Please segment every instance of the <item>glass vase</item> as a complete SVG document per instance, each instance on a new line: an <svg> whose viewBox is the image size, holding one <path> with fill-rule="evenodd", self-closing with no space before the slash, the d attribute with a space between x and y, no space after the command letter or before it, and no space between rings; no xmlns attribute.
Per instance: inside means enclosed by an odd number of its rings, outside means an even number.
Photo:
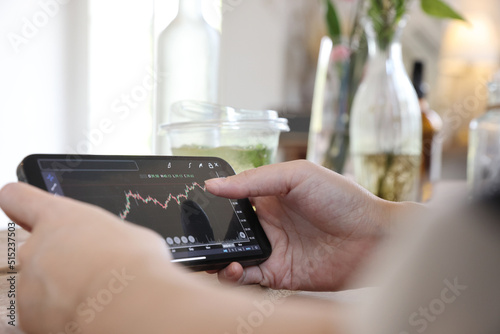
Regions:
<svg viewBox="0 0 500 334"><path fill-rule="evenodd" d="M348 111L348 91L349 87L348 80L346 73L349 68L350 61L348 56L339 57L335 57L335 48L330 37L324 37L321 42L313 99L313 103L308 144L307 159L342 174L348 151L348 119L349 115Z"/></svg>
<svg viewBox="0 0 500 334"><path fill-rule="evenodd" d="M500 186L500 71L495 74L492 82L488 84L489 94L488 110L485 114L470 121L469 134L467 177L469 195L472 197L480 197L486 195L489 191L493 191L496 187Z"/></svg>
<svg viewBox="0 0 500 334"><path fill-rule="evenodd" d="M342 174L345 169L349 151L349 125L350 111L355 93L361 79L363 66L366 59L366 48L353 50L349 46L342 44L334 45L330 37L323 37L321 44L315 83L308 144L307 159ZM363 38L356 39L356 45L366 45Z"/></svg>
<svg viewBox="0 0 500 334"><path fill-rule="evenodd" d="M395 201L418 200L418 191L422 141L422 124L418 98L403 64L400 37L405 24L404 18L392 26L394 30L386 31L382 34L377 34L376 23L367 15L362 21L365 30L369 51L369 59L365 75L355 97L351 113L350 128L350 151L354 169L354 175L357 182L376 195L386 200Z"/></svg>

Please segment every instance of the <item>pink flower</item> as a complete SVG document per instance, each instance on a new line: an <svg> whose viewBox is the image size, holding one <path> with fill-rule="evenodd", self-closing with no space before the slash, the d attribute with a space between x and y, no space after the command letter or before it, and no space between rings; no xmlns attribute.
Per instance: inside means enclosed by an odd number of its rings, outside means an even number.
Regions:
<svg viewBox="0 0 500 334"><path fill-rule="evenodd" d="M333 48L331 55L331 60L334 62L342 61L346 60L350 57L351 53L351 50L346 46L341 44L339 45L335 45Z"/></svg>

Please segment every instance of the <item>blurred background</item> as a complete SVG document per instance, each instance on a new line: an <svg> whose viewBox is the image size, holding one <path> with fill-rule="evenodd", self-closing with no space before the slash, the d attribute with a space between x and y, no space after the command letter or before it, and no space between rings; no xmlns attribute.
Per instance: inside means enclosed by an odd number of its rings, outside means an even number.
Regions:
<svg viewBox="0 0 500 334"><path fill-rule="evenodd" d="M153 115L153 90L150 83L155 81L155 41L158 35L177 15L178 0L18 0L0 2L0 74L0 185L16 180L15 168L25 155L36 153L152 154L151 142ZM221 104L250 109L274 109L289 120L292 131L281 135L279 160L305 158L316 67L321 39L326 33L323 2L318 0L207 0L204 4L204 15L207 22L221 32L219 82L219 100ZM413 7L402 39L404 60L409 73L414 60L422 60L426 65L425 80L428 84L428 98L432 108L440 114L445 124L445 135L442 170L442 179L466 179L467 132L470 120L485 112L487 97L487 83L500 63L500 3L496 0L446 0L464 15L469 23L435 19L423 14L418 6ZM0 228L5 228L8 219L1 216ZM340 4L347 0L334 0Z"/></svg>

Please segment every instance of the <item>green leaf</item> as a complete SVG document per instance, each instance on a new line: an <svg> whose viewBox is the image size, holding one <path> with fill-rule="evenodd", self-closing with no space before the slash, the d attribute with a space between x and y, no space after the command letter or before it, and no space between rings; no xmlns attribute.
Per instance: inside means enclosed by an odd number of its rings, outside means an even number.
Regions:
<svg viewBox="0 0 500 334"><path fill-rule="evenodd" d="M325 0L327 7L326 19L328 31L331 38L334 44L339 44L341 39L341 30L340 23L337 12L331 0Z"/></svg>
<svg viewBox="0 0 500 334"><path fill-rule="evenodd" d="M396 7L395 5L396 11L396 17L398 21L403 17L406 11L407 7L407 1L403 0L400 0L396 1Z"/></svg>
<svg viewBox="0 0 500 334"><path fill-rule="evenodd" d="M466 21L463 16L458 13L447 4L440 0L421 0L421 7L424 12L432 16L440 18L448 18L461 20Z"/></svg>

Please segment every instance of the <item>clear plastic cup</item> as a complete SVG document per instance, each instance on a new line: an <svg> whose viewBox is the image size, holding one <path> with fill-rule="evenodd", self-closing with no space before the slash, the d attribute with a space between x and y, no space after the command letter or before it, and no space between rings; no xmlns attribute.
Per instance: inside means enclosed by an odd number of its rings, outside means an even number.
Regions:
<svg viewBox="0 0 500 334"><path fill-rule="evenodd" d="M195 156L214 156L222 158L230 163L237 173L249 169L274 162L278 146L279 136L282 131L289 131L288 122L285 118L279 118L276 111L268 110L261 111L237 109L203 102L191 101L180 101L173 105L172 112L176 113L186 121L177 123L165 124L161 126L161 135L168 142L172 155Z"/></svg>

